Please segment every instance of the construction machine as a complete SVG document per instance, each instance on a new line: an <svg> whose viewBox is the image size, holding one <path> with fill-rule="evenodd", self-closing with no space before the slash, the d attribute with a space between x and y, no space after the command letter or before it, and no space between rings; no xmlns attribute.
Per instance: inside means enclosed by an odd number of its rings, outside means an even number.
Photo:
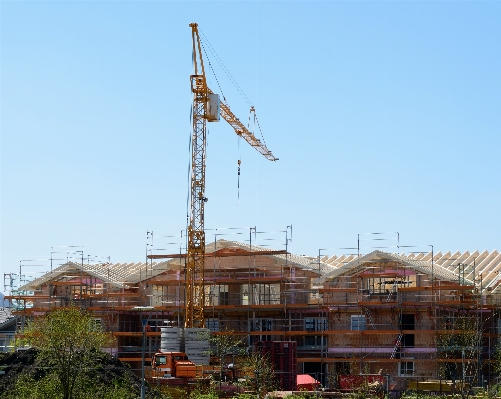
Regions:
<svg viewBox="0 0 501 399"><path fill-rule="evenodd" d="M186 294L185 311L185 328L205 328L204 311L205 296L204 283L205 233L204 228L204 207L207 200L205 193L206 139L206 122L218 122L221 117L229 123L235 131L237 135L245 140L261 154L270 161L278 160L261 140L257 139L253 133L249 131L231 111L228 104L219 100L219 95L215 94L207 85L202 52L202 47L197 24L191 22L193 50L194 73L190 78L193 97L192 113L191 170L190 201L190 211L187 238ZM254 107L251 107L251 112L255 112Z"/></svg>
<svg viewBox="0 0 501 399"><path fill-rule="evenodd" d="M189 360L186 354L182 352L158 352L153 355L151 362L152 370L152 378L196 378L196 364Z"/></svg>

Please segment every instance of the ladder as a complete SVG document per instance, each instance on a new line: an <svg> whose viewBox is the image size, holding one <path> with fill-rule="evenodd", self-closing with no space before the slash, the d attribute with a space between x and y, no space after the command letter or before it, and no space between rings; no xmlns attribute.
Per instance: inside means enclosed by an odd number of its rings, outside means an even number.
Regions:
<svg viewBox="0 0 501 399"><path fill-rule="evenodd" d="M366 318L371 326L374 331L376 328L372 318L372 315L370 309L368 307L364 307L364 311L365 311Z"/></svg>
<svg viewBox="0 0 501 399"><path fill-rule="evenodd" d="M397 280L395 277L394 283L392 287L392 288L388 294L386 301L387 302L389 302L390 301L393 294L396 293L397 287Z"/></svg>
<svg viewBox="0 0 501 399"><path fill-rule="evenodd" d="M394 348L391 356L390 359L394 359L397 353L401 346L401 342L402 340L403 334L399 334L395 343L395 347Z"/></svg>

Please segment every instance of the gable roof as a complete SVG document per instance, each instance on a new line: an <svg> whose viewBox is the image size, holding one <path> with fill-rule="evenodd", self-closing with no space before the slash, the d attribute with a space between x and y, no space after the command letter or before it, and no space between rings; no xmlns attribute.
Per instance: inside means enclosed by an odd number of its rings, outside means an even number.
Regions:
<svg viewBox="0 0 501 399"><path fill-rule="evenodd" d="M161 262L117 263L82 264L74 262L68 262L34 280L33 280L19 288L20 291L31 291L44 284L52 281L67 277L71 279L75 278L75 273L84 273L119 288L125 288L138 283L143 280L155 277L169 270L178 270L184 266L184 262L179 259L171 258ZM266 256L288 265L311 271L318 274L323 275L333 271L335 267L316 258L300 256L291 254L266 254ZM269 248L247 244L235 241L231 241L220 239L214 243L206 244L206 253L211 253L219 251L222 249L240 249L245 251L260 252L269 251Z"/></svg>
<svg viewBox="0 0 501 399"><path fill-rule="evenodd" d="M465 277L470 280L481 279L483 290L495 292L501 292L501 253L496 250L490 251L485 250L481 252L477 250L472 252L468 251L461 252L457 251L453 253L449 251L445 253L439 252L433 254L434 262L451 272L457 275L461 264L464 268ZM432 254L430 253L420 253L407 255L410 259L421 260L431 260Z"/></svg>
<svg viewBox="0 0 501 399"><path fill-rule="evenodd" d="M77 277L73 273L84 273L118 288L127 288L145 278L146 272L148 277L154 276L167 270L166 266L167 262L154 262L150 265L143 262L137 263L117 263L81 264L74 262L68 262L49 272L46 273L42 276L27 283L18 289L21 291L29 291L46 283L64 278L74 279Z"/></svg>
<svg viewBox="0 0 501 399"><path fill-rule="evenodd" d="M289 254L273 254L268 256L274 259L302 269L309 270L320 275L324 275L331 272L336 269L336 267L322 260L319 261L317 257L312 257ZM216 249L227 248L237 248L255 252L266 251L270 249L265 247L246 244L240 242L221 239L216 242ZM213 252L215 248L214 244L206 245L206 252Z"/></svg>
<svg viewBox="0 0 501 399"><path fill-rule="evenodd" d="M426 260L417 260L410 257L398 254L384 252L379 250L375 250L369 254L357 257L344 265L323 276L321 281L325 281L343 275L355 275L359 273L365 268L364 264L369 262L380 261L394 261L400 264L404 267L410 268L416 271L430 275L434 274L437 277L444 280L453 281L458 281L458 275L452 271L447 269L436 263ZM471 280L466 279L466 284L474 284Z"/></svg>

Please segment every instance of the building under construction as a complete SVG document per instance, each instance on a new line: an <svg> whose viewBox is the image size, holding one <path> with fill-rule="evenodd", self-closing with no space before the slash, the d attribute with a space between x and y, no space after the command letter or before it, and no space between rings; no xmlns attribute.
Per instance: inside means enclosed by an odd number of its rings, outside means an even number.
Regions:
<svg viewBox="0 0 501 399"><path fill-rule="evenodd" d="M463 380L475 386L488 384L494 377L495 352L501 331L501 298L499 294L501 254L496 251L453 253L393 253L376 250L366 254L307 257L236 241L217 240L205 247L205 260L203 280L205 325L212 333L221 334L231 332L242 337L242 347L254 347L260 341L294 341L298 352L288 360L298 374L310 374L328 388L339 388L339 375L376 374L387 375L390 390L401 391L408 380ZM8 296L12 311L18 318L20 330L28 318L40 316L53 309L74 304L92 312L106 330L112 332L116 338L116 346L109 349L119 358L137 369L141 363L142 318L147 318L146 337L147 357L160 348L161 327L184 326L185 315L186 255L181 253L177 255L149 255L146 262L133 264L93 263L71 260L19 287ZM472 372L471 364L479 365ZM459 337L471 339L467 343Z"/></svg>

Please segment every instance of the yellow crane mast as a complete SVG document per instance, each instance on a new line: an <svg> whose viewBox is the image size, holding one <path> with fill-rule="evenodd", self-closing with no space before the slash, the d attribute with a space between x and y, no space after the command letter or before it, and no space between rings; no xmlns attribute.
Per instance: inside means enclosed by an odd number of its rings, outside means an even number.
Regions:
<svg viewBox="0 0 501 399"><path fill-rule="evenodd" d="M205 194L206 134L206 122L219 121L219 115L230 124L238 135L245 139L248 143L269 160L274 161L278 160L265 145L248 130L230 110L228 105L219 101L219 96L211 91L207 85L203 60L201 43L197 23L191 23L193 48L194 74L190 77L193 96L193 112L191 168L190 201L190 216L188 230L188 239L186 277L185 328L205 327L204 312L205 296L204 285L205 236L204 225L204 206L207 201Z"/></svg>

